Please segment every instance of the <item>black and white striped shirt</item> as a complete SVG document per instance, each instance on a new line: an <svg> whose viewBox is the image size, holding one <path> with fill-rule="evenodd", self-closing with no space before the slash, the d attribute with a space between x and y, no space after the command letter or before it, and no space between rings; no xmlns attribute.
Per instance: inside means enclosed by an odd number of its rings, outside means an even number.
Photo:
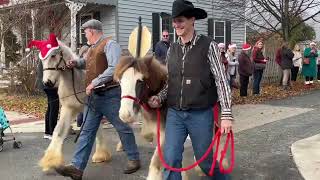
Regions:
<svg viewBox="0 0 320 180"><path fill-rule="evenodd" d="M209 62L211 71L213 74L215 78L215 82L217 89L218 97L220 102L221 108L221 120L225 119L232 120L233 120L233 118L231 108L231 92L225 72L225 70L221 60L220 59L220 53L219 49L217 45L218 44L213 41L212 41L209 48L208 55ZM193 38L187 43L183 44L180 38L178 38L177 42L181 47L183 52L183 56L185 56L190 49L194 46L201 36L195 33ZM160 99L161 103L165 101L167 99L168 85L167 83L166 86L162 89L158 95ZM167 60L169 55L170 50L169 48L167 56Z"/></svg>

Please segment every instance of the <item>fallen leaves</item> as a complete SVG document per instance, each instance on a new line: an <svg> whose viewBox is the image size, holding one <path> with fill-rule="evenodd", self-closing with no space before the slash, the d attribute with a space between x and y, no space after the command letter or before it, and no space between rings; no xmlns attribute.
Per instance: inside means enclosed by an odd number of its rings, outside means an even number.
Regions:
<svg viewBox="0 0 320 180"><path fill-rule="evenodd" d="M290 97L299 96L314 90L319 90L320 88L320 83L315 83L312 85L307 85L306 87L302 81L298 81L293 83L289 90L283 90L283 88L277 84L263 85L261 87L261 94L259 95L251 95L251 90L252 89L248 90L248 96L246 97L240 97L239 90L233 90L233 104L256 104L264 102L270 100L284 99Z"/></svg>
<svg viewBox="0 0 320 180"><path fill-rule="evenodd" d="M46 111L47 105L47 101L45 97L43 96L32 96L30 97L22 96L2 95L1 94L0 105L4 110L9 111L15 111L24 113L32 115L37 117L43 119Z"/></svg>

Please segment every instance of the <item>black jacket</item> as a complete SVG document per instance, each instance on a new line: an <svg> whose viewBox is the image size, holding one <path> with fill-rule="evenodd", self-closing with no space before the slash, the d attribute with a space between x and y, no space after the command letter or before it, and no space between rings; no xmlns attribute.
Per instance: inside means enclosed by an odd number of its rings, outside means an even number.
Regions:
<svg viewBox="0 0 320 180"><path fill-rule="evenodd" d="M155 55L156 59L160 61L162 64L166 64L165 59L166 61L167 52L170 46L170 42L160 41L155 45Z"/></svg>
<svg viewBox="0 0 320 180"><path fill-rule="evenodd" d="M281 51L281 64L280 64L282 69L291 69L293 66L293 60L292 60L294 56L294 54L291 49L287 48L282 48Z"/></svg>

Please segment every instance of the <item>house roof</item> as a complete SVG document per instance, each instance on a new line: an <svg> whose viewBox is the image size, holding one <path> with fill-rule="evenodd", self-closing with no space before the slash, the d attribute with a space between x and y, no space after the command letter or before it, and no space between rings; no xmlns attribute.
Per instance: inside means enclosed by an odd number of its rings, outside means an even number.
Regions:
<svg viewBox="0 0 320 180"><path fill-rule="evenodd" d="M116 6L117 4L117 0L71 0L74 2L86 3L93 4L107 5L111 5Z"/></svg>

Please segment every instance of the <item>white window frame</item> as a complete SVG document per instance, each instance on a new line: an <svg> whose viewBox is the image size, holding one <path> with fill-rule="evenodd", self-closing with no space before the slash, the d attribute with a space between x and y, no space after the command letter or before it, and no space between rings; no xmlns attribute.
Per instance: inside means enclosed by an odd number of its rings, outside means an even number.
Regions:
<svg viewBox="0 0 320 180"><path fill-rule="evenodd" d="M216 32L215 25L216 27L216 22L223 22L224 24L224 37L223 35L224 39L224 43L223 41L224 45L226 42L226 21L216 20L214 20L213 25L214 26L213 29L213 36L215 40L216 38L217 37L221 37L223 36L216 36Z"/></svg>
<svg viewBox="0 0 320 180"><path fill-rule="evenodd" d="M163 28L162 30L163 21L161 16L160 15L160 19L159 24L160 22L159 27L160 28L159 31L160 29L159 33L160 31L159 35L159 39L162 40L162 32ZM172 42L176 42L177 37L175 29L173 27L173 39L174 37L173 41L171 38L170 41ZM170 37L170 33L169 31L169 35Z"/></svg>
<svg viewBox="0 0 320 180"><path fill-rule="evenodd" d="M83 25L82 21L83 17L90 16L92 20L94 16L94 13L87 13L85 14L81 14L79 18L80 18L79 22L80 20L79 31L79 43L83 45L84 42L82 42L82 35L84 35L84 31L82 27L82 23Z"/></svg>

